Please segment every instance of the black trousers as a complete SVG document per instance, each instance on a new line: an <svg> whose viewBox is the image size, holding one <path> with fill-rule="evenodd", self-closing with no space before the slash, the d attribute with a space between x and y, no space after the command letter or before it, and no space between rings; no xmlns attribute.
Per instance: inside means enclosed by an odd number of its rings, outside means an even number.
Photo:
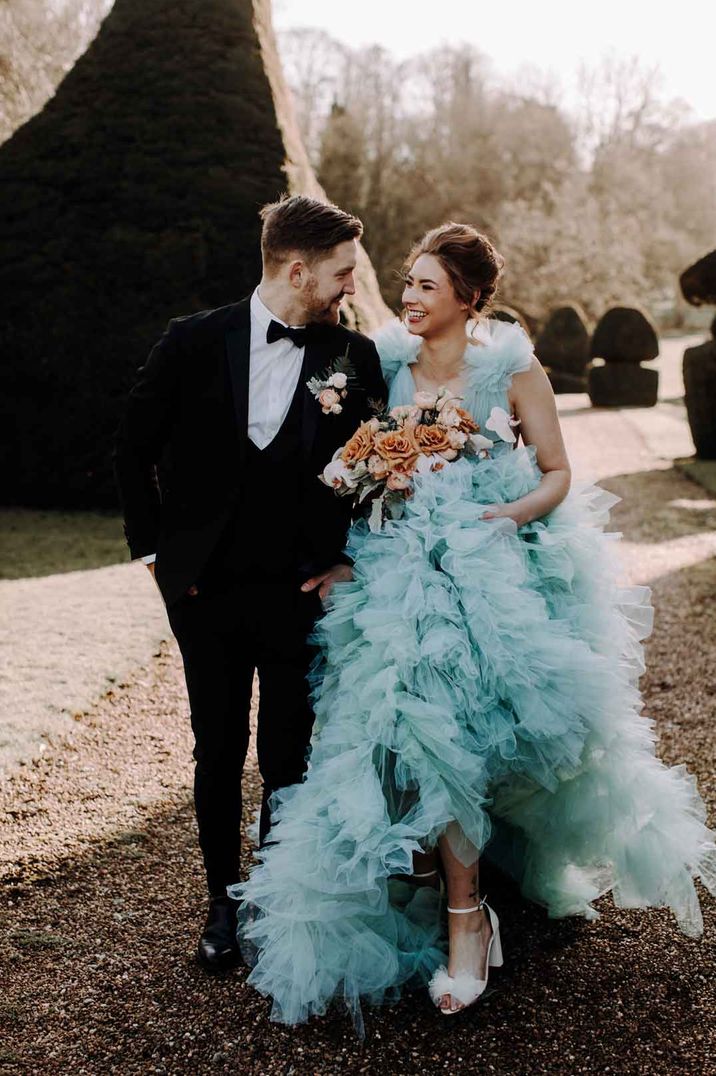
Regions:
<svg viewBox="0 0 716 1076"><path fill-rule="evenodd" d="M260 690L257 743L258 763L263 785L260 826L261 842L265 840L271 824L268 800L274 790L299 782L304 774L313 721L306 677L313 653L306 640L322 608L317 592L302 593L299 578L294 582L232 582L227 588L200 587L197 596L185 596L168 609L170 624L179 644L184 664L195 744L195 802L200 841L210 896L224 895L226 886L239 880L241 802L241 779L249 741L249 715L254 671L258 672Z"/></svg>

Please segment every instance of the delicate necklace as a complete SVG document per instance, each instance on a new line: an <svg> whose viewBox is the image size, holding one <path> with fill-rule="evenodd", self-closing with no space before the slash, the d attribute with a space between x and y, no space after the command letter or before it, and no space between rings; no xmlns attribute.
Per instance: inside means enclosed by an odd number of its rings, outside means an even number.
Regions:
<svg viewBox="0 0 716 1076"><path fill-rule="evenodd" d="M422 372L429 378L441 383L454 380L460 377L464 368L464 359L465 351L460 355L459 364L455 370L449 373L443 371L436 377L434 369L427 358L423 355L421 350L418 354L417 358Z"/></svg>

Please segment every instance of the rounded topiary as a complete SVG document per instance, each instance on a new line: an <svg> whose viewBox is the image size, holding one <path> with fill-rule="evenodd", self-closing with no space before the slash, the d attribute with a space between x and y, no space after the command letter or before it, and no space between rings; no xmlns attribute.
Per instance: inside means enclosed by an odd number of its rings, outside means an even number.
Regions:
<svg viewBox="0 0 716 1076"><path fill-rule="evenodd" d="M586 391L586 369L589 358L590 339L585 314L577 304L571 303L554 309L536 338L535 353L545 368L555 393L580 392Z"/></svg>
<svg viewBox="0 0 716 1076"><path fill-rule="evenodd" d="M681 274L679 281L682 293L687 302L695 306L716 304L716 249L707 254L689 267Z"/></svg>
<svg viewBox="0 0 716 1076"><path fill-rule="evenodd" d="M639 363L656 358L659 353L659 343L655 327L644 312L634 307L614 307L605 313L597 325L590 346L590 357L603 360L603 364L592 362L587 366L587 388L593 406L612 407L642 407L653 406L657 403L659 378L658 371L642 367Z"/></svg>
<svg viewBox="0 0 716 1076"><path fill-rule="evenodd" d="M637 363L654 359L659 355L659 342L655 326L643 311L635 307L616 306L607 311L599 321L592 337L589 354L591 358L601 358L606 362Z"/></svg>
<svg viewBox="0 0 716 1076"><path fill-rule="evenodd" d="M684 354L683 369L687 415L697 455L702 458L711 460L716 459L716 317L711 325L712 339L692 348L687 348Z"/></svg>
<svg viewBox="0 0 716 1076"><path fill-rule="evenodd" d="M658 394L658 371L641 367L635 364L607 364L588 367L588 391L592 405L596 407L649 407L656 405Z"/></svg>

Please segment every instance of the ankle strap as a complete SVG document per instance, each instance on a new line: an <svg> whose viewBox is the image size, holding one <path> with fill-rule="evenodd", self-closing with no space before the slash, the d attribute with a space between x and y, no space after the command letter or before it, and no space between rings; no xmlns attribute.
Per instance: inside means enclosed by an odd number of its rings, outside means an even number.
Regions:
<svg viewBox="0 0 716 1076"><path fill-rule="evenodd" d="M419 873L412 873L412 878L425 878L437 875L438 871L434 869L427 872Z"/></svg>
<svg viewBox="0 0 716 1076"><path fill-rule="evenodd" d="M447 906L447 911L454 914L468 914L480 910L486 902L487 899L486 894L479 902L478 904L472 907L458 909Z"/></svg>

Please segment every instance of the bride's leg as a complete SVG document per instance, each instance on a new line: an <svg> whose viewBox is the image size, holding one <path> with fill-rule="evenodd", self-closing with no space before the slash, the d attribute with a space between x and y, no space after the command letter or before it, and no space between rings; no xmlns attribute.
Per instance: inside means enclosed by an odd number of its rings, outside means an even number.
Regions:
<svg viewBox="0 0 716 1076"><path fill-rule="evenodd" d="M466 972L484 981L487 973L486 963L488 946L492 932L488 916L483 908L470 914L448 915L449 951L448 974L454 976L459 972ZM466 868L453 853L447 836L443 835L439 840L439 849L445 873L448 895L448 905L452 908L475 908L479 902L479 861ZM452 999L448 993L441 998L440 1007L455 1010L462 1007L460 1003Z"/></svg>
<svg viewBox="0 0 716 1076"><path fill-rule="evenodd" d="M438 889L440 884L440 879L438 871L438 862L437 849L432 849L427 852L413 853L413 873L412 878L417 884L428 885Z"/></svg>

